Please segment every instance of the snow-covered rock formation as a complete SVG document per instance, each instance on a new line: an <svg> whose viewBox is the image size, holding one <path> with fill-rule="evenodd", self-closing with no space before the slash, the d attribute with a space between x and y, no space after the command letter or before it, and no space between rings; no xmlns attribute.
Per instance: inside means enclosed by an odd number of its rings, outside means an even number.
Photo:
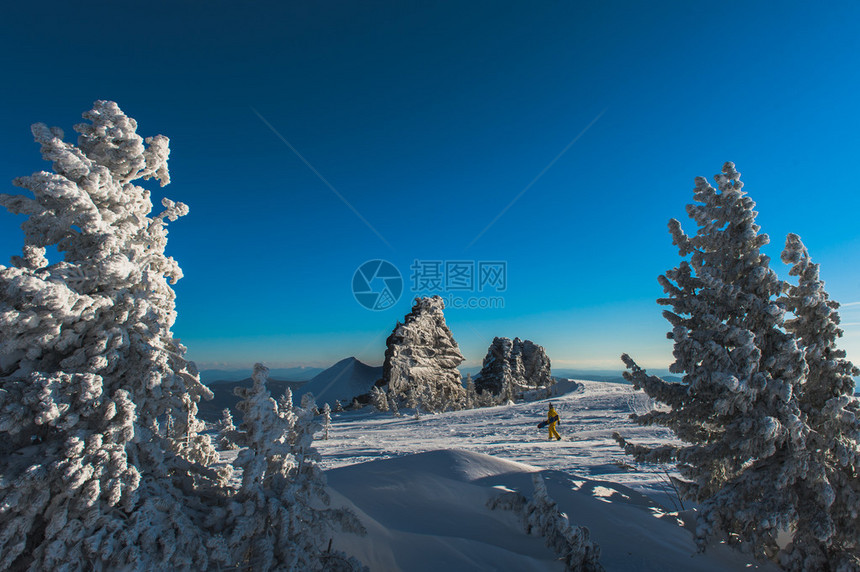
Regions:
<svg viewBox="0 0 860 572"><path fill-rule="evenodd" d="M410 313L405 316L403 323L399 322L387 340L382 379L391 394L402 400L408 399L411 390L424 407L443 409L461 407L465 397L458 366L465 360L444 320L444 302L440 296L417 298Z"/></svg>
<svg viewBox="0 0 860 572"><path fill-rule="evenodd" d="M475 387L480 393L489 392L496 395L549 386L554 382L551 376L551 363L543 347L530 341L518 338L495 337L484 359L482 369L475 381ZM506 386L508 377L512 386L509 390Z"/></svg>

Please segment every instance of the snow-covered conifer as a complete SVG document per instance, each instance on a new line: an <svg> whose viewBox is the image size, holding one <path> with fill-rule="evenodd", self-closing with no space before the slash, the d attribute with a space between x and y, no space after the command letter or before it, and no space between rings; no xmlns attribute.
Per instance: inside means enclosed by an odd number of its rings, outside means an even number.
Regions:
<svg viewBox="0 0 860 572"><path fill-rule="evenodd" d="M339 400L335 400L335 406L334 410L336 413L340 413L344 411L344 409L342 404Z"/></svg>
<svg viewBox="0 0 860 572"><path fill-rule="evenodd" d="M414 410L414 416L416 420L420 418L420 410L422 403L422 398L421 393L417 387L414 386L409 388L407 397L406 402L406 406Z"/></svg>
<svg viewBox="0 0 860 572"><path fill-rule="evenodd" d="M506 361L502 362L501 387L501 391L499 395L500 404L505 405L511 404L514 402L515 394L515 384L514 375L510 363Z"/></svg>
<svg viewBox="0 0 860 572"><path fill-rule="evenodd" d="M289 411L293 410L293 397L291 388L287 387L284 392L278 400L278 406L279 414L284 415Z"/></svg>
<svg viewBox="0 0 860 572"><path fill-rule="evenodd" d="M301 407L308 410L312 412L317 412L317 406L315 398L312 392L307 392L302 395L301 402Z"/></svg>
<svg viewBox="0 0 860 572"><path fill-rule="evenodd" d="M472 409L478 407L478 397L475 384L472 378L471 374L467 374L466 383L465 405L466 409Z"/></svg>
<svg viewBox="0 0 860 572"><path fill-rule="evenodd" d="M673 327L668 337L674 341L672 372L684 374L682 383L670 383L645 373L627 354L621 357L630 370L625 377L656 400L670 406L634 418L639 424L667 426L686 444L652 448L630 444L618 435L616 439L640 461L676 462L682 478L677 481L682 495L700 502L696 539L703 550L708 538L719 531L755 550L756 556L772 556L778 549L776 534L797 524L797 485L804 477L809 458L805 448L808 429L802 420L796 394L807 369L794 338L781 329L785 314L776 301L784 286L769 266L769 258L759 251L769 240L755 223L754 203L741 188L740 175L731 162L716 176L717 190L703 178L696 178L695 203L687 206L687 213L699 226L696 236L685 235L678 220L670 220L669 227L681 256L687 258L659 279L667 296L657 302L673 308L662 313ZM817 503L822 502L820 491L804 490Z"/></svg>
<svg viewBox="0 0 860 572"><path fill-rule="evenodd" d="M323 439L327 441L329 437L329 433L331 426L331 408L329 404L325 402L322 412Z"/></svg>
<svg viewBox="0 0 860 572"><path fill-rule="evenodd" d="M229 508L229 545L234 560L239 566L253 569L314 570L329 570L328 558L337 557L339 562L348 562L351 568L360 569L361 565L339 553L328 553L325 540L327 532L332 526L363 534L363 528L352 513L345 510L319 508L329 504L324 476L319 466L319 454L312 445L313 433L319 428L310 409L302 408L281 413L265 386L269 370L261 364L255 364L252 388L237 387L234 392L242 398L237 407L243 414L239 444L245 447L233 463L243 469L241 486Z"/></svg>
<svg viewBox="0 0 860 572"><path fill-rule="evenodd" d="M808 448L812 457L802 483L821 492L819 497L801 498L798 508L798 520L790 552L781 559L784 566L794 570L860 570L860 526L858 522L860 511L860 408L853 395L855 387L853 377L860 373L836 344L843 331L839 328L838 303L830 299L819 276L819 265L812 262L798 234L789 234L781 257L784 262L792 265L789 275L798 277L798 284L789 286L780 301L794 317L785 321L786 330L794 335L803 350L808 372L798 394L799 405L811 430L808 439Z"/></svg>
<svg viewBox="0 0 860 572"><path fill-rule="evenodd" d="M168 138L158 135L145 140L136 133L137 125L112 102L98 100L75 129L79 134L77 145L62 141L63 131L38 123L31 130L53 170L15 179L14 184L30 194L0 194L0 203L12 213L25 216L23 254L12 258L12 266L0 268L0 507L0 569L209 568L222 555L218 540L201 527L198 492L218 485L218 474L205 466L218 458L196 415L198 400L212 396L171 331L176 317L172 284L183 276L175 260L165 255L167 223L189 213L186 205L163 198L163 211L153 217L150 192L134 182L154 178L163 185L168 184ZM50 265L44 254L48 246L55 246L64 259Z"/></svg>
<svg viewBox="0 0 860 572"><path fill-rule="evenodd" d="M378 411L383 412L388 411L388 401L386 393L379 388L378 386L374 386L371 392L371 399L374 406Z"/></svg>
<svg viewBox="0 0 860 572"><path fill-rule="evenodd" d="M401 415L399 411L399 407L397 403L397 399L393 395L389 394L387 396L389 409L395 417L400 417Z"/></svg>
<svg viewBox="0 0 860 572"><path fill-rule="evenodd" d="M235 427L231 413L229 409L225 408L222 412L222 417L218 425L219 445L220 448L226 450L233 450L238 448L235 442L237 428Z"/></svg>
<svg viewBox="0 0 860 572"><path fill-rule="evenodd" d="M350 408L353 410L359 410L363 408L365 406L356 398L354 398Z"/></svg>

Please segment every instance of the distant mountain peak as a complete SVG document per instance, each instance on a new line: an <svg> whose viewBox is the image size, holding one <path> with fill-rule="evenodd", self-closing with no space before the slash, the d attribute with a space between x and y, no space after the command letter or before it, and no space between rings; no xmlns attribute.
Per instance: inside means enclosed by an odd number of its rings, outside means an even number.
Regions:
<svg viewBox="0 0 860 572"><path fill-rule="evenodd" d="M348 403L355 397L369 392L382 374L382 366L370 366L360 361L354 356L350 356L339 361L313 378L298 392L294 392L294 401L298 403L302 394L309 392L313 393L319 405L325 402L333 404L336 399Z"/></svg>

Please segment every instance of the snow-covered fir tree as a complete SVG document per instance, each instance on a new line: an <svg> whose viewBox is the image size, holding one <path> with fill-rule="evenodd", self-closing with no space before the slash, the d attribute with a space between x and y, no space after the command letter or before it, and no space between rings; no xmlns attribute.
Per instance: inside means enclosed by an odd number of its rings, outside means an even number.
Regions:
<svg viewBox="0 0 860 572"><path fill-rule="evenodd" d="M458 367L464 360L458 346L445 322L443 311L445 302L438 296L415 299L411 312L405 316L403 323L398 323L386 342L385 360L383 366L383 385L387 385L388 391L398 399L405 400L414 386L425 393L424 401L425 406L441 410L462 408L464 392Z"/></svg>
<svg viewBox="0 0 860 572"><path fill-rule="evenodd" d="M344 411L344 409L342 404L339 400L335 400L335 406L334 410L336 413L340 413Z"/></svg>
<svg viewBox="0 0 860 572"><path fill-rule="evenodd" d="M238 448L235 442L237 429L234 424L231 412L227 407L222 412L222 417L218 424L219 448L225 450L234 450Z"/></svg>
<svg viewBox="0 0 860 572"><path fill-rule="evenodd" d="M199 570L228 568L247 557L246 545L265 562L274 551L287 551L301 567L309 560L319 568L354 568L355 563L325 551L307 549L317 540L309 540L326 521L357 528L351 516L329 511L307 512L318 486L306 422L297 422L285 449L290 463L287 493L256 491L269 502L260 508L276 515L286 509L291 517L288 542L276 548L268 528L250 536L227 528L231 467L215 470L208 466L219 457L196 416L198 399L212 397L171 330L176 317L172 287L182 274L175 261L165 255L167 223L189 212L186 206L163 198L164 211L151 218L150 192L134 182L152 178L167 184L168 138L158 136L144 140L136 134L137 125L112 102L98 101L76 129L80 135L77 146L62 141L62 130L36 123L32 130L55 173L42 172L14 181L33 195L0 195L0 203L13 213L25 215L23 252L12 260L13 266L0 268L0 570ZM45 259L46 246L56 246L64 260L51 264ZM262 446L264 463L277 463L277 442L269 450ZM255 489L246 487L242 499L248 509ZM277 565L285 569L292 563L284 560Z"/></svg>
<svg viewBox="0 0 860 572"><path fill-rule="evenodd" d="M319 466L320 455L312 445L313 434L319 427L310 408L300 408L282 413L266 388L268 369L261 364L255 364L252 388L237 387L234 392L243 399L236 406L243 414L239 444L244 447L233 463L243 469L241 487L227 509L229 544L233 559L239 566L257 570L349 570L362 568L358 562L340 553L329 552L326 545L327 532L335 527L363 534L363 527L348 510L320 508L329 505L324 476Z"/></svg>
<svg viewBox="0 0 860 572"><path fill-rule="evenodd" d="M794 335L803 351L808 373L798 394L800 408L810 428L808 447L812 457L803 480L805 486L823 490L830 505L823 508L816 497L809 503L799 493L798 520L790 552L781 559L784 567L795 570L860 570L860 524L860 407L854 396L855 385L853 378L860 372L846 357L845 351L838 349L836 343L842 332L839 326L838 303L830 299L819 274L819 265L812 262L807 250L798 235L789 233L781 260L791 265L790 276L797 276L798 285L790 285L781 300L782 305L794 316L785 323L786 330Z"/></svg>
<svg viewBox="0 0 860 572"><path fill-rule="evenodd" d="M477 392L474 380L472 378L471 374L467 374L465 385L465 407L468 409L472 409L478 407L479 403Z"/></svg>
<svg viewBox="0 0 860 572"><path fill-rule="evenodd" d="M414 410L414 416L416 420L420 418L420 409L422 405L421 392L418 388L413 386L409 388L406 400L406 406L409 408Z"/></svg>
<svg viewBox="0 0 860 572"><path fill-rule="evenodd" d="M293 410L293 397L291 388L287 387L284 392L278 400L278 409L280 414L285 415L289 411Z"/></svg>
<svg viewBox="0 0 860 572"><path fill-rule="evenodd" d="M388 397L386 393L377 386L374 386L371 392L371 401L376 409L381 412L389 411L388 401Z"/></svg>
<svg viewBox="0 0 860 572"><path fill-rule="evenodd" d="M322 412L322 419L323 439L328 441L329 437L329 432L331 428L331 408L329 404L325 402Z"/></svg>
<svg viewBox="0 0 860 572"><path fill-rule="evenodd" d="M506 361L502 362L501 385L501 390L499 396L499 402L504 405L513 404L515 397L515 393L516 383L514 379L514 374L511 365Z"/></svg>
<svg viewBox="0 0 860 572"><path fill-rule="evenodd" d="M402 417L399 411L399 407L396 399L392 395L388 394L387 396L389 409L395 417Z"/></svg>
<svg viewBox="0 0 860 572"><path fill-rule="evenodd" d="M630 444L616 434L626 451L641 461L677 463L682 478L677 482L682 495L700 503L696 536L701 550L712 535L726 533L730 542L741 542L758 556L772 556L778 551L777 534L798 524L799 494L809 461L806 445L808 429L801 418L797 394L807 369L794 338L781 329L785 314L776 301L784 285L769 267L769 258L759 251L769 240L755 223L754 203L745 193L733 163L726 163L716 179L718 190L701 177L696 179L695 204L688 205L687 213L699 226L696 236L687 236L676 219L668 224L681 256L687 258L659 279L667 296L657 302L672 308L663 312L673 329L667 336L674 341L672 372L683 374L682 383L671 383L645 373L627 354L621 357L629 370L624 377L657 401L670 406L634 418L642 425L658 424L670 428L686 445L669 445L653 448ZM826 509L826 491L808 486L802 490L805 501Z"/></svg>
<svg viewBox="0 0 860 572"><path fill-rule="evenodd" d="M223 545L201 526L200 494L219 483L217 472L205 467L218 456L196 417L198 400L212 396L171 330L176 317L172 284L183 276L177 262L165 255L167 224L188 213L188 206L164 198L162 213L152 216L151 192L135 182L155 178L162 186L168 184L168 138L159 135L145 139L136 134L137 126L114 102L98 101L75 129L79 134L77 145L63 141L63 130L36 123L31 131L54 172L39 172L13 182L30 194L0 195L0 203L13 213L25 216L22 254L13 258L11 267L0 267L0 495L0 568L24 569L206 569L224 553ZM64 260L50 264L44 254L49 246L57 247Z"/></svg>
<svg viewBox="0 0 860 572"><path fill-rule="evenodd" d="M315 397L312 392L307 392L302 395L301 402L301 406L302 408L318 414L317 406Z"/></svg>

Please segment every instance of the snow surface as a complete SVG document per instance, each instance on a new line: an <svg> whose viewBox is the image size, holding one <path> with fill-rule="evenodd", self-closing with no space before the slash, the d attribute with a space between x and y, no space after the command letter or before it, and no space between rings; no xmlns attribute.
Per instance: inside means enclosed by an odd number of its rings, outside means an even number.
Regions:
<svg viewBox="0 0 860 572"><path fill-rule="evenodd" d="M514 461L629 486L671 508L672 504L663 470L646 465L636 466L611 437L615 430L639 443L655 444L671 440L672 434L668 429L639 427L627 418L634 408L643 413L649 406L647 396L626 384L562 379L554 388L561 396L529 403L452 412L435 415L422 413L418 422L408 413L399 419L368 407L358 411L335 414L329 441L314 441L322 455L325 468L334 468L366 461L428 451L454 448L482 453ZM549 401L553 402L560 416L559 430L564 440L547 442L547 430L537 430L537 423L545 419Z"/></svg>
<svg viewBox="0 0 860 572"><path fill-rule="evenodd" d="M561 381L557 389L565 394L551 398L561 418L559 429L565 440L547 443L545 430L535 428L546 413L547 401L430 415L396 417L367 408L334 415L329 440L314 441L322 455L334 506L346 506L355 511L369 532L365 537L336 533L332 546L357 557L374 570L436 571L441 570L563 570L562 566L539 537L525 535L514 513L487 509L486 501L503 490L517 490L529 498L533 494L531 474L541 470L550 495L575 525L587 526L601 550L601 563L609 571L668 571L779 570L774 565L757 563L729 547L714 542L704 554L697 554L691 531L681 526L681 518L691 521L690 512L675 514L664 474L652 467L636 467L611 438L614 430L638 442L655 443L669 439L668 430L637 427L627 418L632 409L641 412L651 406L645 395L628 385L587 381Z"/></svg>

